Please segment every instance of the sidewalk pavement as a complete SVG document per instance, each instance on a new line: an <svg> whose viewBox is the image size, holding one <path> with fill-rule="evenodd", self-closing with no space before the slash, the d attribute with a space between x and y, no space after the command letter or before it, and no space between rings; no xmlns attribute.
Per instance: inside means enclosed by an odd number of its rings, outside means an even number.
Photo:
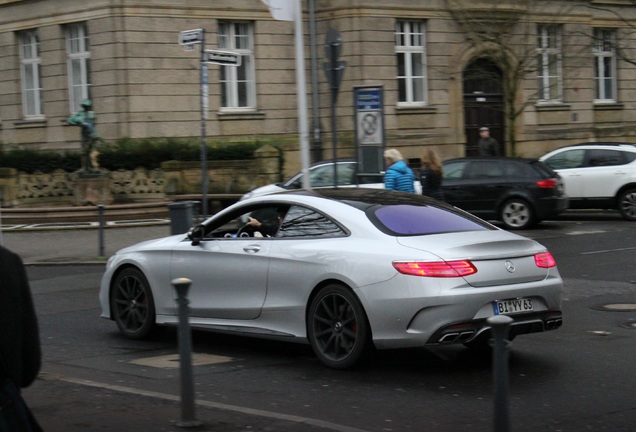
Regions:
<svg viewBox="0 0 636 432"><path fill-rule="evenodd" d="M239 431L260 432L323 432L327 431L350 432L364 432L358 429L345 427L317 420L204 401L197 401L193 417L200 425L191 424L187 427L182 426L182 420L192 420L192 413L187 410L184 416L179 396L141 390L73 378L63 377L41 373L35 383L23 391L23 396L45 432L85 432L89 431L112 432L138 432L181 431L186 430L212 432L235 432Z"/></svg>
<svg viewBox="0 0 636 432"><path fill-rule="evenodd" d="M86 263L105 264L108 257L112 255L120 249L143 241L168 236L171 230L170 224L151 224L134 226L114 227L103 229L103 240L100 247L100 230L96 228L88 228L41 230L2 230L2 245L20 255L26 265L39 264L79 264ZM99 255L103 247L103 256Z"/></svg>

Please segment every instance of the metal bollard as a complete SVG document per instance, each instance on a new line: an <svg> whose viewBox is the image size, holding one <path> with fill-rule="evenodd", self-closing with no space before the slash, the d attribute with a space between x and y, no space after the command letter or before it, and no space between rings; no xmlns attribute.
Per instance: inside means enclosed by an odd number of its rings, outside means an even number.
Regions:
<svg viewBox="0 0 636 432"><path fill-rule="evenodd" d="M194 398L194 388L191 351L192 347L191 333L188 319L189 311L187 295L192 281L186 278L177 278L172 280L172 284L175 288L177 293L177 298L179 322L178 335L180 362L181 406L182 410L181 420L176 423L178 427L195 427L201 425L201 422L196 420Z"/></svg>
<svg viewBox="0 0 636 432"><path fill-rule="evenodd" d="M491 326L494 339L493 354L494 397L495 406L494 409L494 432L510 432L510 425L508 405L509 376L508 363L508 357L509 341L507 340L510 324L514 321L511 317L503 315L499 315L486 319Z"/></svg>
<svg viewBox="0 0 636 432"><path fill-rule="evenodd" d="M102 204L97 205L98 211L98 220L99 224L98 235L98 256L103 258L104 254L104 229L105 225L104 216L104 205Z"/></svg>

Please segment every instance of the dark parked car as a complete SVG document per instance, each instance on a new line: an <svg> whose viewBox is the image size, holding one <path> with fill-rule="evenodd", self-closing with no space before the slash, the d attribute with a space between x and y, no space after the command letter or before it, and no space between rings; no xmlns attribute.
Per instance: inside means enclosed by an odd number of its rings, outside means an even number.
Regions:
<svg viewBox="0 0 636 432"><path fill-rule="evenodd" d="M550 168L536 159L508 158L469 157L446 160L443 164L443 189L446 201L451 204L485 219L500 220L508 229L526 229L544 219L555 217L569 206L560 176Z"/></svg>

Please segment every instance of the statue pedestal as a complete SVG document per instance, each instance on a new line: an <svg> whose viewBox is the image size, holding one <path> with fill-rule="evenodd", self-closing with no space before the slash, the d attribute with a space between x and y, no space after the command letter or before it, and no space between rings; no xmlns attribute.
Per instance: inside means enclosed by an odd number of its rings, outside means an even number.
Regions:
<svg viewBox="0 0 636 432"><path fill-rule="evenodd" d="M75 183L74 196L74 203L77 205L85 205L90 204L94 205L103 204L111 204L114 200L110 191L110 183L109 179L101 174L90 174L80 173L80 174Z"/></svg>

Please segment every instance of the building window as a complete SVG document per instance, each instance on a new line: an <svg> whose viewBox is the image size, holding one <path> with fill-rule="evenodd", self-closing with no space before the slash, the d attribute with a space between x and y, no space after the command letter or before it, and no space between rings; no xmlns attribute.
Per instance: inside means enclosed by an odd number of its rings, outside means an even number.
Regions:
<svg viewBox="0 0 636 432"><path fill-rule="evenodd" d="M395 51L396 50L398 73L398 104L407 106L410 105L420 106L426 104L427 88L426 65L425 38L425 23L418 21L397 21L395 35L396 43Z"/></svg>
<svg viewBox="0 0 636 432"><path fill-rule="evenodd" d="M595 60L595 98L597 102L615 102L617 85L616 78L616 55L615 46L616 34L614 29L594 29L593 53Z"/></svg>
<svg viewBox="0 0 636 432"><path fill-rule="evenodd" d="M220 49L226 49L241 54L241 65L237 67L233 66L221 66L220 72L221 94L221 110L226 111L242 111L256 109L256 99L253 44L253 27L251 22L219 22L218 43Z"/></svg>
<svg viewBox="0 0 636 432"><path fill-rule="evenodd" d="M69 24L66 28L67 61L69 86L70 112L78 112L81 108L81 101L85 99L90 99L90 46L86 23Z"/></svg>
<svg viewBox="0 0 636 432"><path fill-rule="evenodd" d="M561 31L559 26L553 25L539 25L537 29L537 57L538 79L538 99L542 102L562 102L562 94Z"/></svg>
<svg viewBox="0 0 636 432"><path fill-rule="evenodd" d="M27 30L19 33L20 58L23 110L23 114L25 118L36 117L42 116L40 68L39 43L39 38L36 30Z"/></svg>

